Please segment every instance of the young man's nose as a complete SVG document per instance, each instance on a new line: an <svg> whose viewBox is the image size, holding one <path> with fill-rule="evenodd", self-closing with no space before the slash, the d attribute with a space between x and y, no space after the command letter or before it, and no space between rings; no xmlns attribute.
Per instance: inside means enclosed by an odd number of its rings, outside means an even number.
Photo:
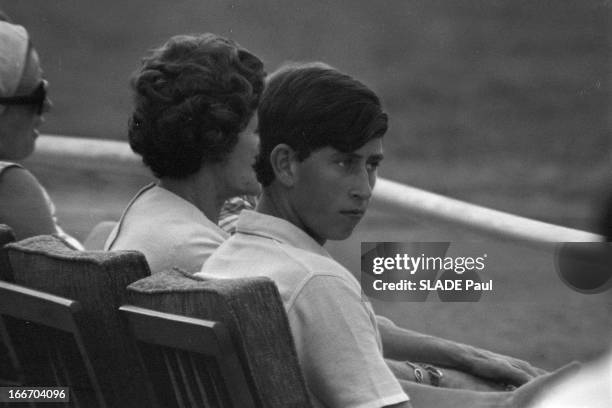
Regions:
<svg viewBox="0 0 612 408"><path fill-rule="evenodd" d="M357 176L354 184L350 193L353 198L358 198L363 200L367 200L371 198L373 189L375 182L376 177L365 170Z"/></svg>

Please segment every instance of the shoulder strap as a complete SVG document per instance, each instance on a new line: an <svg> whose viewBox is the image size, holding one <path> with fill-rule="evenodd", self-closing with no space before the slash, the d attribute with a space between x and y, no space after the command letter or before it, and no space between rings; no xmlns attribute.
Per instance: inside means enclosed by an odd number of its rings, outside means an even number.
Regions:
<svg viewBox="0 0 612 408"><path fill-rule="evenodd" d="M14 167L18 168L22 168L22 166L16 163L10 162L0 161L0 176L6 169Z"/></svg>

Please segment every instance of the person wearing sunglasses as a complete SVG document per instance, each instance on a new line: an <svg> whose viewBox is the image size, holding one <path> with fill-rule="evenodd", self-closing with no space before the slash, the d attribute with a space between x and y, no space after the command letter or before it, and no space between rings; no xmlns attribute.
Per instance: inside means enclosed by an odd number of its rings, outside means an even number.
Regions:
<svg viewBox="0 0 612 408"><path fill-rule="evenodd" d="M44 122L44 115L52 106L47 94L47 81L43 79L38 53L33 47L26 29L22 26L10 23L4 14L0 13L0 223L9 225L13 230L17 239L43 234L59 234L75 247L80 248L78 241L64 233L58 225L54 216L55 209L46 191L32 174L15 161L23 160L33 153L38 135L38 129Z"/></svg>

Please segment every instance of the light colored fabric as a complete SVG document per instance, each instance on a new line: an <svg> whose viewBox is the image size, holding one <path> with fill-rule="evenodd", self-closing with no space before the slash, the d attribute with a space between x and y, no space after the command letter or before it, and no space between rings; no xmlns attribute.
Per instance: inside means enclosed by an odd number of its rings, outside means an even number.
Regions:
<svg viewBox="0 0 612 408"><path fill-rule="evenodd" d="M29 40L28 34L24 27L3 21L0 21L0 96L5 97L13 96L19 84L25 66ZM0 105L0 115L6 106Z"/></svg>
<svg viewBox="0 0 612 408"><path fill-rule="evenodd" d="M124 212L118 224L111 233L105 245L105 250L137 250L144 254L153 274L176 267L191 273L199 271L202 265L217 247L230 236L206 217L197 207L175 194L155 184L150 184L137 193Z"/></svg>
<svg viewBox="0 0 612 408"><path fill-rule="evenodd" d="M612 407L612 352L605 357L585 366L575 375L550 388L546 393L542 395L531 408L608 408Z"/></svg>
<svg viewBox="0 0 612 408"><path fill-rule="evenodd" d="M83 243L84 248L91 251L94 250L98 251L103 250L105 245L106 241L118 223L114 221L102 221L95 226L85 239Z"/></svg>
<svg viewBox="0 0 612 408"><path fill-rule="evenodd" d="M408 400L399 383L387 366L382 355L382 349L375 316L370 304L362 299L359 283L347 270L331 258L327 251L303 231L285 220L246 210L239 217L236 234L218 248L196 276L204 278L241 278L263 276L271 278L277 285L288 316L298 355L310 393L316 406L345 408L358 407L380 407L399 403Z"/></svg>
<svg viewBox="0 0 612 408"><path fill-rule="evenodd" d="M54 227L55 233L56 234L75 249L82 250L83 248L81 244L77 240L66 233L58 224L56 213L56 209L49 195L42 185L36 181L35 181L40 189L47 207L51 216ZM5 170L12 168L17 168L24 169L21 165L11 162L0 161L0 182L3 182L1 177ZM0 220L0 222L6 223L11 226L10 220ZM2 197L1 199L6 203L11 197ZM26 213L25 217L29 217L30 213ZM27 212L27 209L23 210Z"/></svg>

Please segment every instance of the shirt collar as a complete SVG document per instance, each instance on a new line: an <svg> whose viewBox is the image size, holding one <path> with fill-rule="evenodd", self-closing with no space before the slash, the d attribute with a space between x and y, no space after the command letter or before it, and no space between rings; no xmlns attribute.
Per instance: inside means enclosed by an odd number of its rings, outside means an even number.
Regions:
<svg viewBox="0 0 612 408"><path fill-rule="evenodd" d="M240 214L236 227L236 234L245 234L258 236L274 240L280 243L287 244L297 248L303 249L323 256L332 258L328 251L305 232L287 220L269 215L250 210L243 210Z"/></svg>

